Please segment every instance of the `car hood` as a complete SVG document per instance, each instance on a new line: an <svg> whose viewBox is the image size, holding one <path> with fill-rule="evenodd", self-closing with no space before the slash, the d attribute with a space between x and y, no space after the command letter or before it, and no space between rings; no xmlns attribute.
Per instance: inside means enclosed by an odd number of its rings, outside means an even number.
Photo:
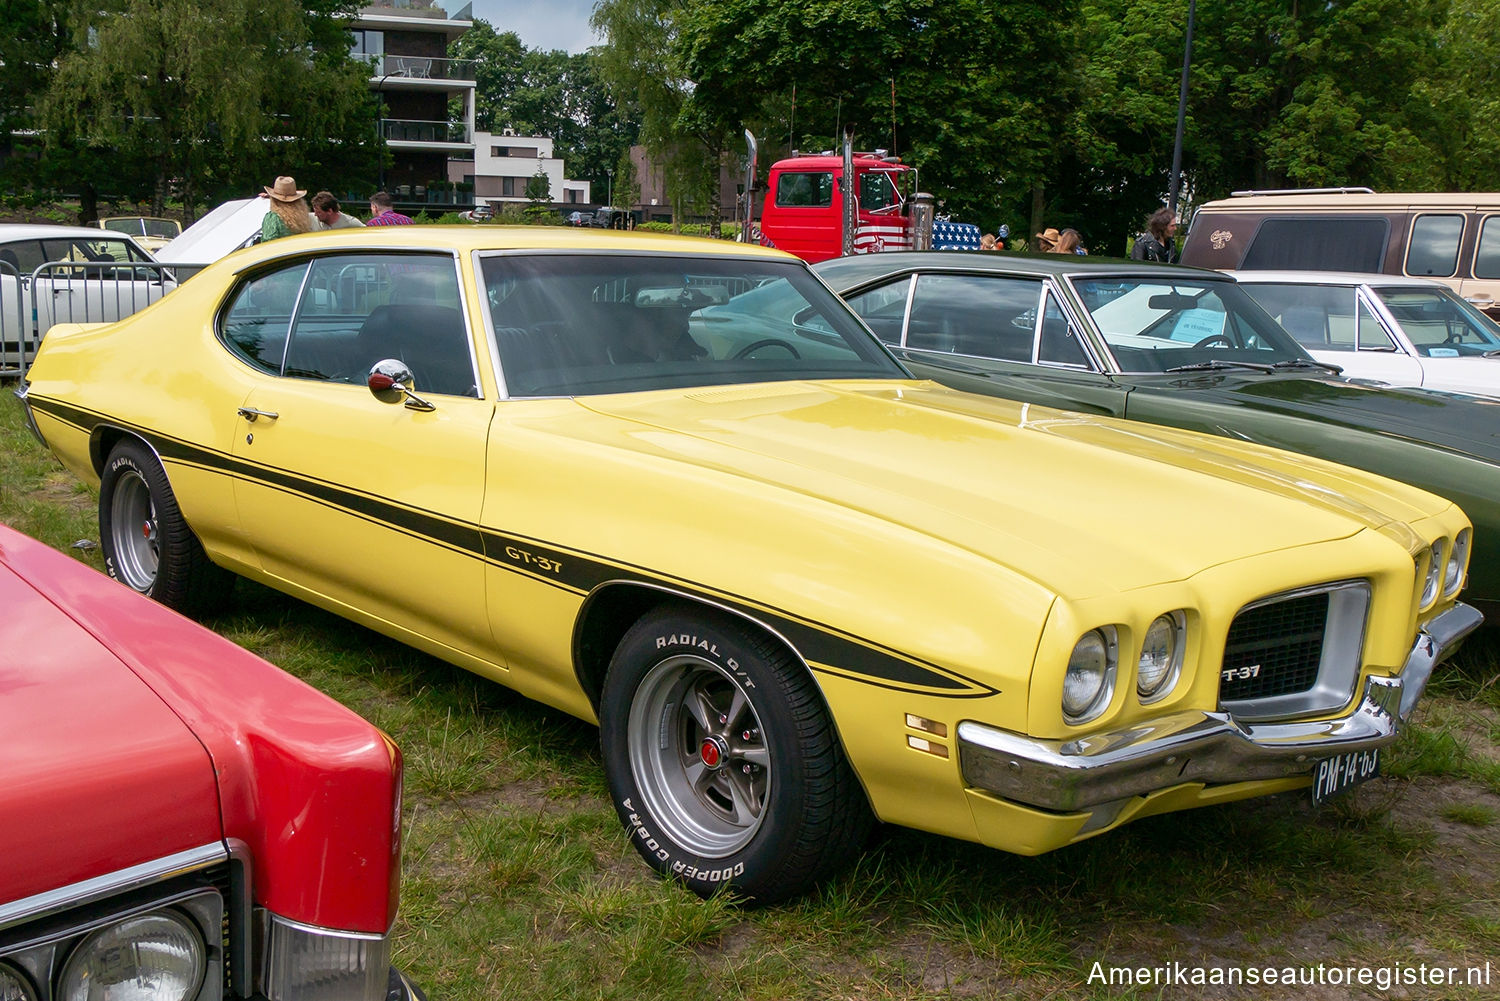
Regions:
<svg viewBox="0 0 1500 1001"><path fill-rule="evenodd" d="M1369 381L1263 376L1255 374L1218 373L1189 379L1178 376L1130 376L1116 377L1132 387L1132 396L1142 391L1167 394L1173 399L1186 400L1186 393L1205 401L1313 420L1332 426L1369 431L1415 443L1432 445L1488 462L1500 462L1500 401L1415 389L1397 388Z"/></svg>
<svg viewBox="0 0 1500 1001"><path fill-rule="evenodd" d="M0 698L8 721L0 749L0 814L8 819L0 828L0 905L223 839L213 767L206 751L179 718L101 642L0 561Z"/></svg>
<svg viewBox="0 0 1500 1001"><path fill-rule="evenodd" d="M1440 498L1365 473L1222 438L1078 414L956 392L929 382L786 383L579 399L584 408L658 429L656 434L636 436L634 447L656 449L763 484L768 498L785 489L900 526L960 550L980 554L1074 598L1186 578L1207 568L1255 554L1344 537L1397 520L1417 520L1449 506Z"/></svg>

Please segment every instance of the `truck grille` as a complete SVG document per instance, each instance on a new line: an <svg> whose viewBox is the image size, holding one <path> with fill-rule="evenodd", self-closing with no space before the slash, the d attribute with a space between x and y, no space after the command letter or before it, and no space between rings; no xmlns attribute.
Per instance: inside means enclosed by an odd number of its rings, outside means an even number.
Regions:
<svg viewBox="0 0 1500 1001"><path fill-rule="evenodd" d="M1316 685L1322 660L1331 592L1320 591L1255 605L1245 609L1236 617L1227 636L1220 688L1220 701L1240 701L1304 692Z"/></svg>

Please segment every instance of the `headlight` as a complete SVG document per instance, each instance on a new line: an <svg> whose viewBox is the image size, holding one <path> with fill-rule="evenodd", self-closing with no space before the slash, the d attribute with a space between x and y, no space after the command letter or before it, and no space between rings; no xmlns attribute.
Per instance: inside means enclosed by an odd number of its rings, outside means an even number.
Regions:
<svg viewBox="0 0 1500 1001"><path fill-rule="evenodd" d="M1471 534L1470 529L1463 529L1456 537L1444 576L1443 596L1453 596L1461 587L1468 558Z"/></svg>
<svg viewBox="0 0 1500 1001"><path fill-rule="evenodd" d="M1420 601L1420 608L1427 608L1437 599L1445 565L1446 539L1440 538L1433 543Z"/></svg>
<svg viewBox="0 0 1500 1001"><path fill-rule="evenodd" d="M196 995L206 971L206 950L198 931L185 919L160 911L121 920L88 936L69 957L60 980L59 1001L91 1001L98 998L140 999L146 1001L183 1001Z"/></svg>
<svg viewBox="0 0 1500 1001"><path fill-rule="evenodd" d="M1147 629L1138 666L1136 688L1142 703L1155 701L1171 690L1178 674L1182 658L1184 634L1184 618L1179 611L1157 617Z"/></svg>
<svg viewBox="0 0 1500 1001"><path fill-rule="evenodd" d="M1115 632L1112 626L1089 631L1077 643L1070 657L1064 679L1062 699L1062 708L1067 722L1078 723L1098 715L1110 698L1116 658L1116 645Z"/></svg>
<svg viewBox="0 0 1500 1001"><path fill-rule="evenodd" d="M0 963L0 1001L37 1001L38 997L27 978L18 970L4 963Z"/></svg>

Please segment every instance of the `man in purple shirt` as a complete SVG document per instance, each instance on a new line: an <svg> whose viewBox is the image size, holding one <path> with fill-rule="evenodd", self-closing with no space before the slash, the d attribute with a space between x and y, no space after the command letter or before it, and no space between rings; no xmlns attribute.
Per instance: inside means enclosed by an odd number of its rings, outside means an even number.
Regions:
<svg viewBox="0 0 1500 1001"><path fill-rule="evenodd" d="M378 191L370 197L370 207L371 217L365 225L372 226L410 225L414 222L410 217L394 211L392 198L386 191Z"/></svg>

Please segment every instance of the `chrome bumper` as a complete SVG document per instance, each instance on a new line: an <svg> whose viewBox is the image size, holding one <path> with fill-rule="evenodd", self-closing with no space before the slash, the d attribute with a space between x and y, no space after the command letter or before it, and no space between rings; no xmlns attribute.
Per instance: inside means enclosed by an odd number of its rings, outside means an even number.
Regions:
<svg viewBox="0 0 1500 1001"><path fill-rule="evenodd" d="M1310 775L1317 760L1340 753L1372 749L1392 742L1424 691L1434 668L1456 650L1459 642L1483 622L1480 612L1460 603L1423 626L1399 676L1368 678L1361 700L1349 714L1328 720L1242 724L1223 712L1181 711L1124 729L1068 740L1036 739L965 720L957 728L958 757L966 784L1009 800L1052 811L1073 812L1186 783L1219 784Z"/></svg>

